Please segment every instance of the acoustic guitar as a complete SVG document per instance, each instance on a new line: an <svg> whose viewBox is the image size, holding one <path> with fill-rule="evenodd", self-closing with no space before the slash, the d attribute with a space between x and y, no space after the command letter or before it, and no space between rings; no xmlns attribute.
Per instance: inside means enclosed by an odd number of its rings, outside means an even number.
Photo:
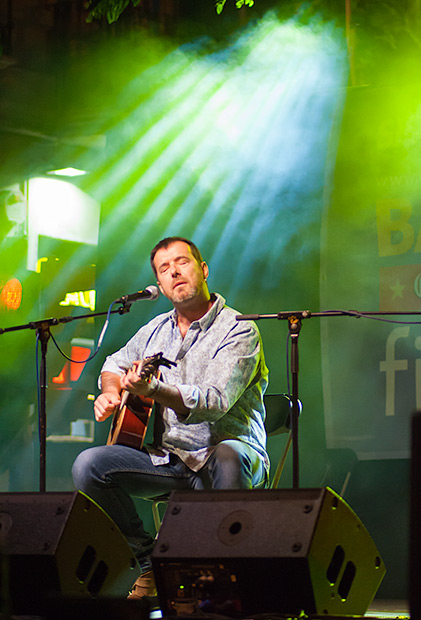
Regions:
<svg viewBox="0 0 421 620"><path fill-rule="evenodd" d="M113 417L107 441L107 445L118 444L134 448L140 450L143 446L154 403L153 399L145 396L132 394L126 390L123 390L121 396L121 402ZM158 354L145 358L137 368L136 373L143 378L147 379L153 375L159 378L159 366L162 365L167 367L176 366L176 363L164 358L162 352Z"/></svg>

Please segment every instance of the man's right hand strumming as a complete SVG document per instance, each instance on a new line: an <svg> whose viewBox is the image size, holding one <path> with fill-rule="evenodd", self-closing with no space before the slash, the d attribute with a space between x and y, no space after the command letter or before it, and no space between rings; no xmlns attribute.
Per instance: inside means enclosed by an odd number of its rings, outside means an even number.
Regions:
<svg viewBox="0 0 421 620"><path fill-rule="evenodd" d="M95 418L97 422L101 422L105 420L114 413L115 409L120 405L121 400L119 395L113 392L104 392L97 397L94 404L94 412Z"/></svg>
<svg viewBox="0 0 421 620"><path fill-rule="evenodd" d="M94 404L94 413L96 421L101 422L105 420L114 413L116 408L120 405L121 399L120 395L121 391L121 379L119 375L111 372L104 372L101 374L102 394L98 396Z"/></svg>

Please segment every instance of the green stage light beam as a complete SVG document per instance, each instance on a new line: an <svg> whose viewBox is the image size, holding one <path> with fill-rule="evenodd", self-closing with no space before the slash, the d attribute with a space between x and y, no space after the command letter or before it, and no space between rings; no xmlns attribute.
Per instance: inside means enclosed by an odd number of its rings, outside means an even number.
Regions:
<svg viewBox="0 0 421 620"><path fill-rule="evenodd" d="M302 168L320 146L323 151L322 160L326 157L328 140L335 108L340 102L347 73L345 41L331 24L301 27L293 21L281 25L272 15L251 29L225 52L203 57L199 54L185 65L190 75L174 70L175 84L166 84L161 91L151 84L152 98L145 97L130 117L121 123L123 137L130 127L139 127L138 135L134 130L127 144L120 144L117 152L125 154L105 178L99 178L99 195L106 204L108 212L101 229L101 243L110 245L129 218L131 222L123 247L111 249L112 260L101 276L104 282L111 278L116 265L128 261L134 247L150 237L152 230L159 228L169 234L181 230L209 242L221 259L214 258L216 270L221 269L227 249L238 232L256 242L262 256L268 252L260 242L268 227L279 225L279 214L292 207L294 191L299 196L314 183L314 165L308 179ZM178 83L182 94L172 106L168 102L168 93L178 93ZM289 193L288 203L284 206L276 196ZM242 273L246 272L252 257L243 262ZM236 283L240 287L244 274ZM112 129L118 134L119 124ZM286 240L291 231L285 231Z"/></svg>

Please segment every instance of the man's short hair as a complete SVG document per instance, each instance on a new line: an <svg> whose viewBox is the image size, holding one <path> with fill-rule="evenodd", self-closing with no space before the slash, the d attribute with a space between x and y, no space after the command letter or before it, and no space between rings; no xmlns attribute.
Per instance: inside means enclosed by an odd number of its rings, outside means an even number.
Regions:
<svg viewBox="0 0 421 620"><path fill-rule="evenodd" d="M151 266L156 277L157 273L154 263L154 259L157 251L163 248L166 249L171 245L176 242L183 242L187 244L191 249L193 255L200 266L203 260L200 252L196 245L190 240L186 238L178 236L170 236L172 237L167 237L158 242L152 250L150 254L150 258Z"/></svg>

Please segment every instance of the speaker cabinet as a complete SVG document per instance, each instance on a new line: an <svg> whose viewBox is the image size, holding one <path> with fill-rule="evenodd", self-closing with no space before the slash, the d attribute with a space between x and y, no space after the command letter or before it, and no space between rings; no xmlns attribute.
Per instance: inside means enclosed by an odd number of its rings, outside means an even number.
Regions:
<svg viewBox="0 0 421 620"><path fill-rule="evenodd" d="M174 492L170 499L152 557L160 604L163 614L180 616L213 613L234 617L246 617L258 613L276 613L338 615L364 615L374 596L385 573L383 562L365 527L343 499L329 488L286 490L207 491Z"/></svg>
<svg viewBox="0 0 421 620"><path fill-rule="evenodd" d="M104 511L83 493L0 493L0 589L3 607L11 605L13 609L33 611L42 602L60 597L86 598L126 596L140 571L137 561L121 532Z"/></svg>

